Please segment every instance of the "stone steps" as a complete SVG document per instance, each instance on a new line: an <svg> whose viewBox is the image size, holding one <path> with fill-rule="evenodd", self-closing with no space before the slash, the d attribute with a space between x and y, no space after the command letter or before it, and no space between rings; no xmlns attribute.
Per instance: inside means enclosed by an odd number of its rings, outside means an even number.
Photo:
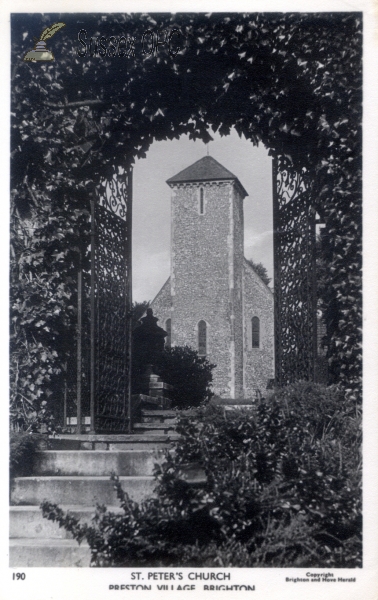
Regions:
<svg viewBox="0 0 378 600"><path fill-rule="evenodd" d="M45 500L59 504L65 504L90 505L98 503L108 505L118 504L112 482L108 476L53 476L39 477L35 476L29 477L15 478L12 483L11 498L13 505L38 505ZM152 476L136 476L132 477L122 476L120 481L125 492L127 492L132 500L139 502L152 495L155 486L155 482Z"/></svg>
<svg viewBox="0 0 378 600"><path fill-rule="evenodd" d="M83 475L91 476L110 475L113 471L119 475L132 476L142 473L146 475L152 475L155 463L162 459L162 450L120 450L115 452L109 451L94 451L90 450L86 451L74 450L49 450L37 452L34 468L34 474L37 476L50 476Z"/></svg>
<svg viewBox="0 0 378 600"><path fill-rule="evenodd" d="M176 411L170 410L147 410L145 409L141 411L141 419L143 423L150 423L148 422L156 423L160 422L161 423L170 423L175 424L177 419L177 415Z"/></svg>
<svg viewBox="0 0 378 600"><path fill-rule="evenodd" d="M190 409L182 410L178 411L173 409L142 409L141 412L142 422L147 418L151 417L155 420L153 422L162 421L162 422L173 419L172 420L176 421L178 414L188 416L195 416L195 411Z"/></svg>
<svg viewBox="0 0 378 600"><path fill-rule="evenodd" d="M161 433L168 434L173 431L175 426L174 423L169 423L165 422L163 423L142 422L134 424L134 431L137 433L142 433L145 435L157 434Z"/></svg>
<svg viewBox="0 0 378 600"><path fill-rule="evenodd" d="M176 418L177 416L177 411L172 409L141 409L141 415L144 417L154 417L156 420L161 419L165 420L166 419Z"/></svg>
<svg viewBox="0 0 378 600"><path fill-rule="evenodd" d="M102 450L119 451L123 450L127 451L138 450L155 450L168 447L170 442L180 438L173 430L167 436L163 433L153 434L152 432L147 434L142 433L115 435L101 435L83 434L79 435L75 434L62 434L49 439L49 445L52 450Z"/></svg>
<svg viewBox="0 0 378 600"><path fill-rule="evenodd" d="M59 527L57 523L43 518L41 510L39 506L24 506L10 506L9 530L10 532L10 538L14 539L18 538L39 539L72 539L72 535L63 528ZM68 511L83 522L90 523L95 513L95 506L59 505L65 512ZM117 505L107 507L109 511L116 513L122 513L121 507Z"/></svg>
<svg viewBox="0 0 378 600"><path fill-rule="evenodd" d="M113 471L118 475L122 487L132 500L139 502L152 496L156 483L152 475L154 464L163 459L163 448L170 448L170 443L180 437L174 432L175 411L157 409L142 409L140 413L141 422L136 425L133 434L62 434L49 438L36 454L32 477L16 477L11 483L10 534L10 567L42 566L47 567L88 567L90 563L90 549L84 542L79 546L72 536L57 524L42 517L40 503L45 500L59 505L64 511L68 510L83 522L90 522L95 513L95 504L105 504L111 512L122 512L110 476Z"/></svg>
<svg viewBox="0 0 378 600"><path fill-rule="evenodd" d="M21 538L10 539L9 550L9 563L11 567L90 567L90 547L83 541L80 546L75 540L63 539L42 538L38 539Z"/></svg>

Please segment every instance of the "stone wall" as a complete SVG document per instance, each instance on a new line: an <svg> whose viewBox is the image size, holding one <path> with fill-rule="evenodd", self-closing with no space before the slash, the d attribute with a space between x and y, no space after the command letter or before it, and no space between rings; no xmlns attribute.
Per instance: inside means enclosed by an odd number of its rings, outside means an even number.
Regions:
<svg viewBox="0 0 378 600"><path fill-rule="evenodd" d="M231 397L242 399L244 395L243 374L244 347L243 338L243 276L244 254L244 230L243 199L240 195L236 186L233 186L232 192L232 198L230 202L230 225L231 245L231 250L233 261L233 271L230 277L230 291L231 321L233 325L233 339L234 349L232 354L234 362L234 385L233 392Z"/></svg>
<svg viewBox="0 0 378 600"><path fill-rule="evenodd" d="M260 278L245 259L244 264L243 284L244 288L244 351L244 391L245 397L254 398L257 390L264 394L269 379L274 378L274 297L271 291ZM259 318L260 324L260 348L252 348L252 320L255 316Z"/></svg>
<svg viewBox="0 0 378 600"><path fill-rule="evenodd" d="M235 380L235 320L241 317L241 312L234 300L235 288L235 272L242 267L236 265L239 260L239 252L235 255L234 244L235 229L233 219L237 192L234 192L234 182L211 182L204 183L178 184L173 186L172 201L172 241L171 264L172 328L172 345L188 345L198 350L198 322L204 320L207 325L207 355L211 363L217 364L214 373L214 391L222 396L234 397L237 385L240 389L242 363L238 366L239 382ZM203 188L204 210L200 215L200 192ZM233 314L238 309L239 315Z"/></svg>

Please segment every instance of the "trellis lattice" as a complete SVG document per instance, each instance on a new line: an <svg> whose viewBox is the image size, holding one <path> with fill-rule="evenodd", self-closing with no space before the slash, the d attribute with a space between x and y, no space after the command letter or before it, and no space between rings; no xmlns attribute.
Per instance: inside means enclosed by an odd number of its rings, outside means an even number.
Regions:
<svg viewBox="0 0 378 600"><path fill-rule="evenodd" d="M276 381L279 386L300 380L314 380L316 359L316 308L315 211L311 203L311 187L305 173L295 173L283 169L279 169L275 160L273 167L273 214L274 218L275 322L275 359Z"/></svg>
<svg viewBox="0 0 378 600"><path fill-rule="evenodd" d="M131 218L131 171L121 173L118 177L100 186L101 193L92 207L92 283L91 287L93 323L92 340L92 414L95 432L126 432L128 424L128 401L130 364L129 335L129 323L128 314L130 306L131 251L130 242Z"/></svg>

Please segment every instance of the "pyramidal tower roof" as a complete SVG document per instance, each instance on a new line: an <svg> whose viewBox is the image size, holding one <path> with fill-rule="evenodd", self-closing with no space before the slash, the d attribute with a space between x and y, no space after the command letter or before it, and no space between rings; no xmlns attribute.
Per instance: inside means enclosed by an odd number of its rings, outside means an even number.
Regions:
<svg viewBox="0 0 378 600"><path fill-rule="evenodd" d="M236 181L244 198L248 194L236 176L227 169L212 157L210 156L205 156L180 172L167 180L167 184L182 183L221 180L232 180Z"/></svg>

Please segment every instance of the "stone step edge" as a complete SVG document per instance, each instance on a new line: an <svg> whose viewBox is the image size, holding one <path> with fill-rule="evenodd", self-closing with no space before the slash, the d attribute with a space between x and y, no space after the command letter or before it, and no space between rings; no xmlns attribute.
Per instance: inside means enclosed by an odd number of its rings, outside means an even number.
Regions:
<svg viewBox="0 0 378 600"><path fill-rule="evenodd" d="M59 504L59 508L63 510L64 513L67 513L79 519L81 523L90 523L96 513L96 506L67 505L63 504ZM26 514L28 519L33 521L36 519L46 520L42 515L42 511L39 505L17 505L15 506L9 506L9 518L12 523L14 519L17 520L17 515ZM107 512L119 515L122 515L124 511L121 506L111 505L106 505ZM20 539L21 536L10 535L8 539ZM41 539L37 536L31 536L27 539ZM10 521L10 529L12 526Z"/></svg>
<svg viewBox="0 0 378 600"><path fill-rule="evenodd" d="M62 533L58 522L54 522L44 517L41 509L39 505L19 505L19 506L9 506L9 539L12 540L23 538L32 539L71 539L74 537L66 531ZM59 508L70 518L76 518L81 525L95 526L93 519L95 518L97 507L93 505L91 506L86 506L66 504L59 504ZM119 505L106 504L106 509L107 513L121 517L124 515L124 509ZM40 531L44 531L44 535L40 535Z"/></svg>
<svg viewBox="0 0 378 600"><path fill-rule="evenodd" d="M89 548L88 543L84 541L79 545L75 539L59 538L9 538L9 547L42 547L46 548L51 547L58 547L69 548L74 547Z"/></svg>
<svg viewBox="0 0 378 600"><path fill-rule="evenodd" d="M60 456L65 456L63 455L72 456L78 454L87 456L98 456L102 455L106 456L113 455L136 455L144 454L143 455L153 456L157 453L161 453L163 449L159 450L155 450L151 448L143 449L133 449L131 448L126 450L121 450L119 449L110 451L101 449L97 450L86 450L84 453L82 450L74 449L55 449L37 450L35 453L36 458L41 455L52 454L56 454Z"/></svg>
<svg viewBox="0 0 378 600"><path fill-rule="evenodd" d="M146 433L144 435L143 441L129 442L131 441L121 442L94 442L59 440L61 441L52 443L49 449L53 451L58 449L84 452L91 451L106 451L110 453L122 451L136 450L141 451L145 450L150 451L156 451L168 449L169 450L180 438L173 438L167 435L161 435L159 439L157 439L154 433ZM43 452L43 447L40 448Z"/></svg>
<svg viewBox="0 0 378 600"><path fill-rule="evenodd" d="M35 521L35 519L48 520L42 516L42 511L39 505L17 505L15 506L9 506L10 529L11 529L13 520L17 520L17 515L26 514L29 520ZM59 504L59 508L63 510L64 513L67 513L79 519L81 523L90 523L96 513L96 506L67 505L63 504ZM110 513L122 515L124 511L121 506L107 505L106 510ZM9 534L9 539L20 539L21 536L13 535ZM29 536L28 539L40 539L37 534L36 536Z"/></svg>
<svg viewBox="0 0 378 600"><path fill-rule="evenodd" d="M163 409L150 409L142 408L140 413L144 416L148 416L150 417L157 416L162 417L175 418L180 416L195 417L197 412L189 409L185 410Z"/></svg>
<svg viewBox="0 0 378 600"><path fill-rule="evenodd" d="M157 442L162 441L167 442L170 438L173 440L179 439L180 435L178 434L162 435L160 434L144 436L139 434L103 434L105 435L97 434L60 434L56 436L49 436L49 440L53 441L56 440L66 440L86 442L103 442L116 443L135 442L133 443L148 441L148 442L155 441Z"/></svg>
<svg viewBox="0 0 378 600"><path fill-rule="evenodd" d="M102 476L70 475L34 475L36 476L21 477L17 477L13 479L14 482L23 481L38 481L42 480L44 481L48 480L57 481L66 481L71 480L76 481L80 480L91 481L110 481L110 475ZM154 479L153 475L149 476L132 476L119 476L119 480L127 482L127 481L136 480L140 481L145 480L149 481Z"/></svg>
<svg viewBox="0 0 378 600"><path fill-rule="evenodd" d="M178 412L173 410L167 409L155 409L157 410L149 409L142 409L141 412L142 416L154 417L158 417L175 418L178 416Z"/></svg>
<svg viewBox="0 0 378 600"><path fill-rule="evenodd" d="M82 505L60 504L59 508L66 512L68 511L77 512L90 512L94 514L96 510L96 506L90 505L91 506ZM13 512L25 512L29 511L42 513L40 507L37 505L10 505L9 510ZM111 512L122 512L123 509L119 506L111 505L107 505L106 508Z"/></svg>
<svg viewBox="0 0 378 600"><path fill-rule="evenodd" d="M134 429L156 429L167 430L169 429L174 430L175 428L175 423L149 422L144 423L142 422L137 422L139 423L134 423L133 428Z"/></svg>

